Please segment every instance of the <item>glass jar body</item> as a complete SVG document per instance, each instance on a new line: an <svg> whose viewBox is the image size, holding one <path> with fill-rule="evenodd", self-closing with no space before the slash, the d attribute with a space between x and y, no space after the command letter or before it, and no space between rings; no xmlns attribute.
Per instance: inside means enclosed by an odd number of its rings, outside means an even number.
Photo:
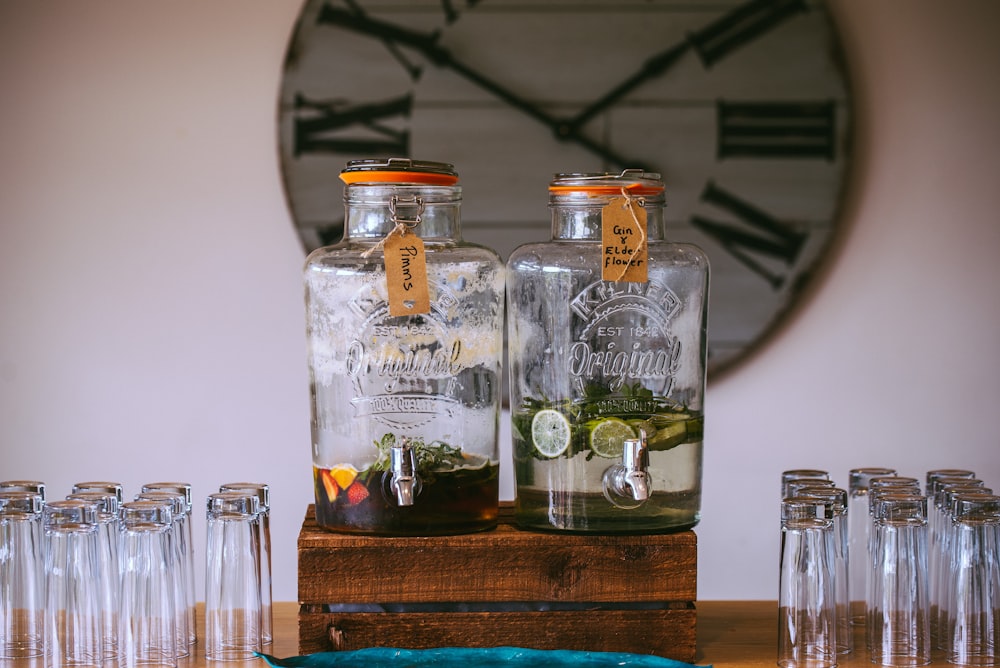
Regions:
<svg viewBox="0 0 1000 668"><path fill-rule="evenodd" d="M504 267L495 251L460 240L458 187L383 185L348 187L344 241L315 251L307 258L305 270L308 353L311 388L313 463L317 519L321 527L337 531L393 535L427 535L472 532L496 526L498 501L498 433L504 285ZM425 246L431 310L425 315L390 316L383 256L379 243L395 226L388 202L397 195L404 204L417 197L422 201L421 223L408 233L420 236ZM391 449L405 442L412 452L417 480L411 505L401 505L393 479Z"/></svg>
<svg viewBox="0 0 1000 668"><path fill-rule="evenodd" d="M662 201L647 201L648 281L643 283L603 281L600 212L608 197L593 197L583 203L553 201L553 240L519 247L509 258L507 283L512 427L517 521L523 527L577 532L630 533L674 531L693 527L699 520L701 492L703 408L706 350L708 261L702 250L690 245L669 243L662 238ZM613 501L606 489L605 472L621 460L622 439L641 435L647 439L650 488L648 499L629 508Z"/></svg>

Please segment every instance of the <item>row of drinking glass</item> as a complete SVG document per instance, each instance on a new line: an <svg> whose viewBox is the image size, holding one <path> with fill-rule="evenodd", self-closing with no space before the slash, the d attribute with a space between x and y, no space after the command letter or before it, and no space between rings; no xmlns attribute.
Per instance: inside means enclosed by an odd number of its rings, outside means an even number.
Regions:
<svg viewBox="0 0 1000 668"><path fill-rule="evenodd" d="M0 483L0 659L44 659L45 666L177 666L177 659L189 656L196 641L194 563L191 516L192 504L191 484L175 482L145 484L132 502L124 502L123 486L116 482L78 482L64 500L47 500L45 484L37 481L4 481ZM256 483L232 483L209 495L206 508L208 542L206 552L206 657L213 660L247 659L271 640L269 504L269 487Z"/></svg>
<svg viewBox="0 0 1000 668"><path fill-rule="evenodd" d="M865 624L866 648L873 662L888 665L923 665L930 662L932 647L941 651L949 662L964 665L1000 665L1000 498L970 471L950 468L927 472L924 492L918 479L898 475L894 469L871 468L851 470L849 492L834 486L827 471L789 470L782 475L782 537L780 594L779 665L836 666L837 655L853 651L851 625Z"/></svg>

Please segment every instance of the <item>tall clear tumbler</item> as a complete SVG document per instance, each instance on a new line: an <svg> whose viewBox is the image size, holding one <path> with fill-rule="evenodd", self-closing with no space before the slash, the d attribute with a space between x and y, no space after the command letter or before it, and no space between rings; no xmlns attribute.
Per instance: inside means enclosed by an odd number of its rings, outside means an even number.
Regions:
<svg viewBox="0 0 1000 668"><path fill-rule="evenodd" d="M889 666L918 666L930 663L931 648L927 578L927 514L926 497L910 494L884 494L876 502L872 541L872 571L870 575L870 591L867 634L872 662Z"/></svg>
<svg viewBox="0 0 1000 668"><path fill-rule="evenodd" d="M978 666L1000 666L1000 496L985 494L965 494L956 499L954 526L954 543L951 550L948 623L948 661L959 665Z"/></svg>
<svg viewBox="0 0 1000 668"><path fill-rule="evenodd" d="M849 476L849 500L848 523L850 563L849 588L851 615L851 623L860 626L865 625L866 605L867 574L870 569L868 548L870 536L869 505L869 483L872 478L896 475L896 470L889 468L869 467L852 469Z"/></svg>
<svg viewBox="0 0 1000 668"><path fill-rule="evenodd" d="M929 541L929 564L931 631L934 648L947 652L950 648L951 640L949 627L951 599L949 595L949 589L954 583L952 579L952 559L957 529L955 521L959 498L969 494L993 494L992 490L985 487L982 480L970 479L964 482L959 482L953 480L949 483L938 481L933 504L939 517L937 521L937 534L933 542ZM933 546L935 553L932 560L930 551Z"/></svg>
<svg viewBox="0 0 1000 668"><path fill-rule="evenodd" d="M83 491L70 494L67 498L86 502L95 506L97 529L97 557L99 604L104 659L106 663L118 660L118 597L120 581L119 536L119 513L120 505L117 494L110 491Z"/></svg>
<svg viewBox="0 0 1000 668"><path fill-rule="evenodd" d="M46 590L45 625L46 644L45 659L46 668L81 667L90 666L100 668L103 663L103 647L101 629L96 513L94 505L78 500L64 500L45 503L44 514L46 551L45 566Z"/></svg>
<svg viewBox="0 0 1000 668"><path fill-rule="evenodd" d="M42 497L31 492L9 491L0 493L0 660L15 659L33 659L41 657L44 649L43 637L44 583L42 537Z"/></svg>
<svg viewBox="0 0 1000 668"><path fill-rule="evenodd" d="M211 494L207 501L206 592L205 614L206 618L205 651L209 661L241 661L253 658L255 653L261 650L261 603L258 571L259 547L255 525L259 508L258 498L254 495L237 492Z"/></svg>
<svg viewBox="0 0 1000 668"><path fill-rule="evenodd" d="M837 665L835 598L835 551L833 522L827 518L824 503L813 500L792 498L782 501L779 584L778 665L790 668L831 668Z"/></svg>
<svg viewBox="0 0 1000 668"><path fill-rule="evenodd" d="M826 518L831 520L833 524L835 555L834 560L834 580L837 629L836 644L838 653L845 654L853 651L853 634L851 628L849 606L849 582L848 577L849 567L848 532L848 495L845 490L838 488L823 488L814 487L800 490L799 497L822 502L825 508Z"/></svg>
<svg viewBox="0 0 1000 668"><path fill-rule="evenodd" d="M260 560L259 567L262 616L261 622L262 628L262 645L270 645L273 641L272 590L271 567L270 510L269 486L261 483L243 482L222 484L219 492L249 492L257 495L259 503L259 510L257 527L260 550Z"/></svg>
<svg viewBox="0 0 1000 668"><path fill-rule="evenodd" d="M185 500L185 509L183 517L179 519L175 518L176 534L174 538L178 545L182 560L180 566L183 576L184 597L187 609L185 615L187 621L186 634L188 647L194 646L197 641L197 634L195 617L196 592L193 541L193 504L192 485L186 482L178 481L164 481L143 484L141 488L141 493L164 492L182 494Z"/></svg>
<svg viewBox="0 0 1000 668"><path fill-rule="evenodd" d="M121 660L124 668L171 668L177 665L178 647L177 616L174 606L176 600L172 549L170 535L172 518L169 505L156 501L143 500L122 504L122 569L120 607L122 623L120 631Z"/></svg>
<svg viewBox="0 0 1000 668"><path fill-rule="evenodd" d="M147 500L166 505L170 513L171 522L167 534L171 559L170 566L173 573L174 603L177 636L176 651L178 659L190 656L189 633L195 629L195 609L187 605L186 593L188 589L188 579L193 576L183 567L186 562L184 553L185 547L183 539L186 532L187 514L187 507L184 495L176 492L157 492L142 492L136 495L136 500Z"/></svg>

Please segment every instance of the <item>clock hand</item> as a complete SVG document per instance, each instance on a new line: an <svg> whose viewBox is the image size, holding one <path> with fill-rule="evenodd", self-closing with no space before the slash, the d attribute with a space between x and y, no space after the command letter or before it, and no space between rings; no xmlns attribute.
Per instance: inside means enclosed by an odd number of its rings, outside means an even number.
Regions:
<svg viewBox="0 0 1000 668"><path fill-rule="evenodd" d="M687 35L684 40L648 59L638 71L566 122L565 131L574 131L640 85L653 78L661 76L690 49L695 50L704 67L710 67L734 51L780 24L795 14L808 10L803 0L748 0L727 12L696 32Z"/></svg>
<svg viewBox="0 0 1000 668"><path fill-rule="evenodd" d="M562 132L574 132L588 121L640 85L653 78L660 76L672 66L690 47L689 42L683 41L648 59L639 70L576 115L564 122L561 128Z"/></svg>
<svg viewBox="0 0 1000 668"><path fill-rule="evenodd" d="M522 112L550 128L559 141L572 141L611 164L620 168L648 168L643 162L629 159L619 154L606 145L590 139L576 127L569 126L566 122L543 111L538 106L519 96L500 84L455 59L448 49L437 44L439 33L422 33L387 22L372 18L364 14L344 10L325 4L318 17L319 22L333 24L353 31L383 39L395 44L402 44L415 49L426 56L435 65L450 69Z"/></svg>

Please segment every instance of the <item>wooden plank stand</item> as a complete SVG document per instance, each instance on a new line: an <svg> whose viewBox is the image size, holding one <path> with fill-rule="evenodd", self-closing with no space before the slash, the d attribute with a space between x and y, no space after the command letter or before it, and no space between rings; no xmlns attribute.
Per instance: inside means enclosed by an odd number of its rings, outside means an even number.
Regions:
<svg viewBox="0 0 1000 668"><path fill-rule="evenodd" d="M521 531L513 523L510 504L502 504L499 525L494 531L456 536L430 537L380 537L334 534L317 527L313 506L309 507L298 539L299 645L300 654L378 646L414 648L519 646L532 648L643 653L693 663L695 654L697 549L693 531L662 535L578 535Z"/></svg>

